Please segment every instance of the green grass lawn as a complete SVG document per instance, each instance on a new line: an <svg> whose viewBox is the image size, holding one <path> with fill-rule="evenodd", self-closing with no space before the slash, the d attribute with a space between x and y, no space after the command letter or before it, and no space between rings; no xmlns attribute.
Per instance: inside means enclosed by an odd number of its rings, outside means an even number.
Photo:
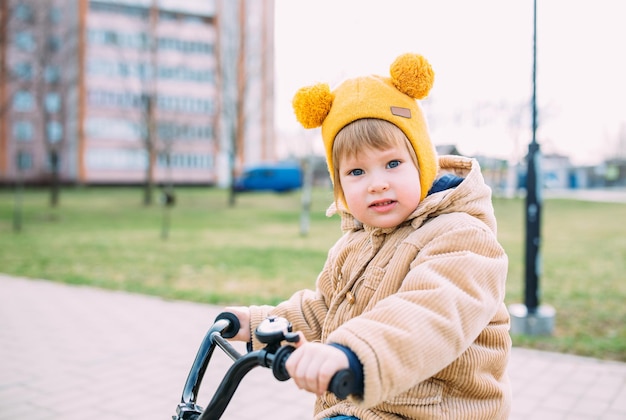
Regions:
<svg viewBox="0 0 626 420"><path fill-rule="evenodd" d="M222 305L229 304L276 303L302 287L312 288L330 247L340 235L339 218L326 218L323 212L332 199L331 190L315 189L308 235L300 233L301 202L300 193L281 194L261 193L238 195L236 207L227 206L227 192L216 188L181 188L177 190L177 203L168 214L158 204L148 208L141 205L142 194L139 188L67 188L62 191L60 207L49 208L47 190L25 189L22 201L22 231L13 232L14 192L5 188L0 191L0 273L107 288ZM549 337L514 337L514 345L626 361L626 204L600 203L553 199L544 201L542 232L541 302L555 307L557 312L554 335ZM499 237L510 258L506 302L524 303L524 200L495 198L494 203L499 223ZM169 223L167 239L162 236L166 219Z"/></svg>

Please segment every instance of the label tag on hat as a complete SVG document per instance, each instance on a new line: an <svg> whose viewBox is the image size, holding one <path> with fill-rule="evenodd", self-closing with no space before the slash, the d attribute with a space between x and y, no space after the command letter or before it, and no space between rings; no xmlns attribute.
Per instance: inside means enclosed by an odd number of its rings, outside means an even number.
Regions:
<svg viewBox="0 0 626 420"><path fill-rule="evenodd" d="M390 108L391 112L393 115L411 119L411 110L407 108L391 106Z"/></svg>

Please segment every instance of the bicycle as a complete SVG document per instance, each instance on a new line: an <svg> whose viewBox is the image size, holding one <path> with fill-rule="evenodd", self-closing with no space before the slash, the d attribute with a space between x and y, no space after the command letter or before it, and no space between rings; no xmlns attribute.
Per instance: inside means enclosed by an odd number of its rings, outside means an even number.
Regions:
<svg viewBox="0 0 626 420"><path fill-rule="evenodd" d="M293 332L291 324L284 318L271 316L264 320L255 331L256 338L266 346L262 349L254 351L250 349L243 355L226 340L234 337L240 328L239 320L233 313L225 312L218 315L202 341L191 368L184 386L180 402L176 408L176 415L172 415L172 420L216 420L220 419L231 400L237 388L247 373L257 366L270 368L275 378L280 381L287 381L290 377L285 366L287 359L295 349L294 345L281 343L296 343L300 336ZM199 389L216 346L224 351L234 362L224 375L208 405L204 408L197 404ZM334 375L329 385L329 391L341 399L361 392L355 383L353 372L345 368Z"/></svg>

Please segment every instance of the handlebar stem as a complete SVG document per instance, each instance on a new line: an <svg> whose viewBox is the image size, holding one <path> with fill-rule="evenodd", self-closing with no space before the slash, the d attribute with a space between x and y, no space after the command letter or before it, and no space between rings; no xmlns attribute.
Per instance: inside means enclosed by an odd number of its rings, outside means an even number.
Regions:
<svg viewBox="0 0 626 420"><path fill-rule="evenodd" d="M218 346L234 361L239 360L243 355L237 351L228 341L221 336L219 332L215 331L211 337L214 343Z"/></svg>

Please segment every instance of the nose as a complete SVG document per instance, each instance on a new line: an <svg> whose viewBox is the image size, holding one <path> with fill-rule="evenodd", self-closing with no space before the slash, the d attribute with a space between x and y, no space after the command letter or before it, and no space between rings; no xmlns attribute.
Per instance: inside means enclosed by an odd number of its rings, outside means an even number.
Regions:
<svg viewBox="0 0 626 420"><path fill-rule="evenodd" d="M374 178L370 183L368 188L368 192L373 193L383 192L388 190L389 189L389 185L387 181L386 181L382 178Z"/></svg>

